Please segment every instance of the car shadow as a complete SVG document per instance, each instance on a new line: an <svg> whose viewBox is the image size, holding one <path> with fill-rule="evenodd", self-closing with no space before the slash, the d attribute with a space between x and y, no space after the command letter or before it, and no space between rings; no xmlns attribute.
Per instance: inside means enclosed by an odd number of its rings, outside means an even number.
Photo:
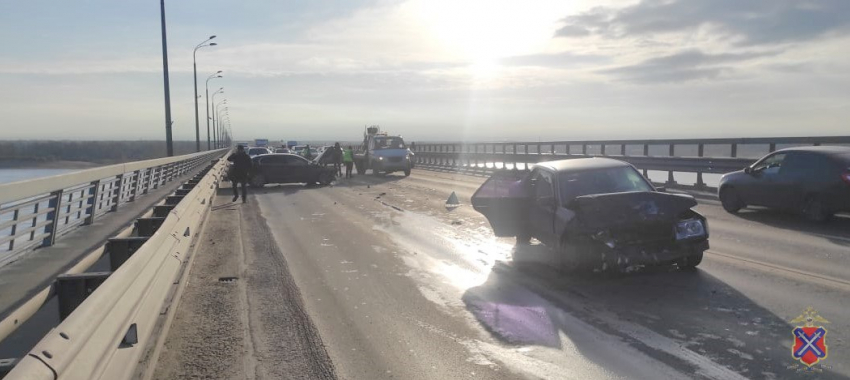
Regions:
<svg viewBox="0 0 850 380"><path fill-rule="evenodd" d="M684 349L709 358L740 373L774 373L780 378L797 375L787 367L797 365L788 353L793 327L781 317L762 307L756 302L716 277L703 270L683 271L671 266L642 270L625 275L611 276L598 273L567 275L533 259L518 265L514 262L497 262L483 284L469 289L461 296L466 308L492 336L505 344L519 346L542 346L560 349L573 347L590 360L606 353L599 351L598 335L589 332L589 325L677 368L695 370L692 365L652 347L666 344L686 356ZM543 245L517 246L515 255L543 256ZM839 379L843 375L830 373Z"/></svg>
<svg viewBox="0 0 850 380"><path fill-rule="evenodd" d="M844 214L840 214L823 223L818 223L809 221L797 214L785 211L765 208L750 208L739 211L736 215L743 219L781 229L796 231L820 236L825 238L835 244L845 246L850 246L850 215Z"/></svg>

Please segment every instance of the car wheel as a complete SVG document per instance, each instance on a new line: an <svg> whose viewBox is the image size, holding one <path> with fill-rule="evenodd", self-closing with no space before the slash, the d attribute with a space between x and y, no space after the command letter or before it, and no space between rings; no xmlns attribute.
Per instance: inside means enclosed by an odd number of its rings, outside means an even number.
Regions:
<svg viewBox="0 0 850 380"><path fill-rule="evenodd" d="M334 175L329 172L326 172L321 174L319 182L320 182L320 184L325 186L329 185L333 182L334 178Z"/></svg>
<svg viewBox="0 0 850 380"><path fill-rule="evenodd" d="M745 206L741 200L735 189L731 188L727 188L722 190L720 194L720 199L722 206L727 212L732 213L736 213Z"/></svg>
<svg viewBox="0 0 850 380"><path fill-rule="evenodd" d="M814 196L809 196L803 203L802 213L806 219L813 222L820 223L827 221L832 215L832 214L827 208L823 201Z"/></svg>
<svg viewBox="0 0 850 380"><path fill-rule="evenodd" d="M572 244L562 239L556 253L559 256L556 261L559 271L571 274L584 273L588 273L592 271L594 266L593 261L586 253L588 252L588 247L581 245Z"/></svg>
<svg viewBox="0 0 850 380"><path fill-rule="evenodd" d="M404 171L404 173L405 177L406 177L410 176L411 172L411 166L408 166Z"/></svg>
<svg viewBox="0 0 850 380"><path fill-rule="evenodd" d="M264 176L260 175L253 176L250 183L252 187L259 188L263 188L266 183Z"/></svg>
<svg viewBox="0 0 850 380"><path fill-rule="evenodd" d="M676 263L678 267L682 270L690 271L694 271L701 262L703 258L704 252L700 251L701 252L693 253L677 260Z"/></svg>
<svg viewBox="0 0 850 380"><path fill-rule="evenodd" d="M527 234L523 233L516 236L516 244L517 246L526 245L530 245L531 236Z"/></svg>
<svg viewBox="0 0 850 380"><path fill-rule="evenodd" d="M365 174L365 170L362 163L356 162L355 163L356 174L361 175Z"/></svg>

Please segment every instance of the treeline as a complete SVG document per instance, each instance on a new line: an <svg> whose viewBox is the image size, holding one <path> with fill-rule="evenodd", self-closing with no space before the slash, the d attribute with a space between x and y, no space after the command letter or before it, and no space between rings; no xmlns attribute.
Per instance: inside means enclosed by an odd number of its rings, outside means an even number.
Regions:
<svg viewBox="0 0 850 380"><path fill-rule="evenodd" d="M74 161L90 162L98 164L108 164L142 160L163 157L167 156L166 145L164 141L66 141L24 140L14 141L0 141L0 161L33 162ZM187 154L195 152L195 141L174 141L174 147L175 155ZM204 141L203 147L207 146Z"/></svg>

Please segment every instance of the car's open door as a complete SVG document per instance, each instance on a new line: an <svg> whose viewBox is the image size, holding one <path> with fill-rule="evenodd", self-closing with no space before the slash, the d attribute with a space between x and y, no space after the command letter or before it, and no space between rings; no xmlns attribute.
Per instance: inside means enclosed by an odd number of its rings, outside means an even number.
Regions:
<svg viewBox="0 0 850 380"><path fill-rule="evenodd" d="M482 185L473 195L471 199L473 208L484 215L490 223L495 235L501 237L507 237L516 236L527 227L529 199L528 186L522 180L527 173L523 172L506 171L497 172Z"/></svg>

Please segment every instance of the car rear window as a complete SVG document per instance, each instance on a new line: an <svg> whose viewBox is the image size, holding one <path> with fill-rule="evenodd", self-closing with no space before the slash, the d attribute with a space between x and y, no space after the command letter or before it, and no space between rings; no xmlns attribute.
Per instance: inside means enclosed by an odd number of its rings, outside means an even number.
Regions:
<svg viewBox="0 0 850 380"><path fill-rule="evenodd" d="M641 174L631 167L619 167L611 168L561 173L559 174L560 190L562 201L565 205L576 197L585 195L615 193L637 191L653 191L652 187L646 181Z"/></svg>
<svg viewBox="0 0 850 380"><path fill-rule="evenodd" d="M263 148L253 148L249 150L249 155L256 155L267 154L268 152L269 151Z"/></svg>

